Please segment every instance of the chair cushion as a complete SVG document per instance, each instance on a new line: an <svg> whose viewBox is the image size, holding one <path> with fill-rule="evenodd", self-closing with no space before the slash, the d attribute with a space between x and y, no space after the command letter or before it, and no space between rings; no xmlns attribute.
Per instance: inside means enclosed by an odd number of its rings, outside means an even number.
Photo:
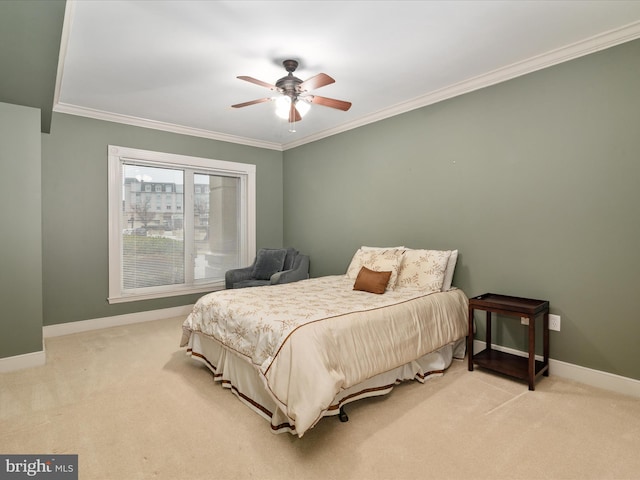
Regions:
<svg viewBox="0 0 640 480"><path fill-rule="evenodd" d="M245 280L233 283L232 288L236 289L237 288L241 288L261 286L270 285L270 282L267 280L258 280L248 279L250 280Z"/></svg>
<svg viewBox="0 0 640 480"><path fill-rule="evenodd" d="M257 255L253 273L254 279L261 280L269 280L273 274L282 270L287 252L287 249L260 249Z"/></svg>
<svg viewBox="0 0 640 480"><path fill-rule="evenodd" d="M286 248L287 251L283 267L283 270L289 270L293 268L295 259L299 252L294 248Z"/></svg>

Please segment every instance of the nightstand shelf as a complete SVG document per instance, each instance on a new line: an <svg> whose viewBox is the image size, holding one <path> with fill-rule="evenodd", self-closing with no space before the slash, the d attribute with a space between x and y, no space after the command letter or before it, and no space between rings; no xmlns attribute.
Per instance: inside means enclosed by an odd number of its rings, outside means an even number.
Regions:
<svg viewBox="0 0 640 480"><path fill-rule="evenodd" d="M524 357L492 349L486 349L474 355L473 360L477 366L495 371L513 377L528 380L528 357ZM544 372L545 364L541 361L535 361L535 377Z"/></svg>
<svg viewBox="0 0 640 480"><path fill-rule="evenodd" d="M549 301L539 300L488 293L469 299L468 366L469 371L473 371L474 364L486 369L528 381L529 390L535 390L535 379L540 375L549 376ZM529 319L528 334L528 357L523 357L493 349L491 344L492 318L492 313L497 313L505 316L518 318L525 317ZM474 310L482 310L486 312L486 349L474 355L473 351L474 327ZM537 317L543 315L543 361L535 361L535 321Z"/></svg>

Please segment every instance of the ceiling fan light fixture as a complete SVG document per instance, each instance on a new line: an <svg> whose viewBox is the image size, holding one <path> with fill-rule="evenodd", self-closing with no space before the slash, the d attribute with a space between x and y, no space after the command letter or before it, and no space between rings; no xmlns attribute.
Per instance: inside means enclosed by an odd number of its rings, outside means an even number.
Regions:
<svg viewBox="0 0 640 480"><path fill-rule="evenodd" d="M280 118L285 120L289 119L291 104L292 100L288 95L283 95L275 99L276 111L276 115ZM296 108L300 116L300 117L304 117L311 107L309 102L302 100L298 98L294 100Z"/></svg>
<svg viewBox="0 0 640 480"><path fill-rule="evenodd" d="M279 97L275 100L276 110L276 115L280 118L287 120L289 117L290 107L291 101L290 97L284 95Z"/></svg>
<svg viewBox="0 0 640 480"><path fill-rule="evenodd" d="M296 102L296 107L301 117L304 117L311 107L310 108L310 103L304 100L298 99Z"/></svg>

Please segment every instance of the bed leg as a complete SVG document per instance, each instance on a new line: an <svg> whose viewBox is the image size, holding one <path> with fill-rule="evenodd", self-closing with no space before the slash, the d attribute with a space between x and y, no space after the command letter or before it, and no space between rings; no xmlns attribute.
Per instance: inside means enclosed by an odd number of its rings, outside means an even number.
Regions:
<svg viewBox="0 0 640 480"><path fill-rule="evenodd" d="M345 408L341 406L339 412L339 418L341 422L348 422L349 419L347 414L344 409Z"/></svg>

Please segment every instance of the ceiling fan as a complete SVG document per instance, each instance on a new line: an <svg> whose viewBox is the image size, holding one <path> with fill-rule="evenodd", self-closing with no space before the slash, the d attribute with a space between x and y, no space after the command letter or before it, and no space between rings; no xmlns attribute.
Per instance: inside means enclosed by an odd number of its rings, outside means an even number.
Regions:
<svg viewBox="0 0 640 480"><path fill-rule="evenodd" d="M284 60L283 65L288 73L285 77L280 78L274 85L248 76L240 76L236 78L268 88L281 94L280 98L276 99L276 113L290 123L299 122L311 104L317 104L345 111L349 110L352 104L345 101L310 94L309 91L334 83L334 79L328 75L320 73L304 81L292 75L299 63L295 60ZM274 100L270 97L259 99L233 105L234 109Z"/></svg>

